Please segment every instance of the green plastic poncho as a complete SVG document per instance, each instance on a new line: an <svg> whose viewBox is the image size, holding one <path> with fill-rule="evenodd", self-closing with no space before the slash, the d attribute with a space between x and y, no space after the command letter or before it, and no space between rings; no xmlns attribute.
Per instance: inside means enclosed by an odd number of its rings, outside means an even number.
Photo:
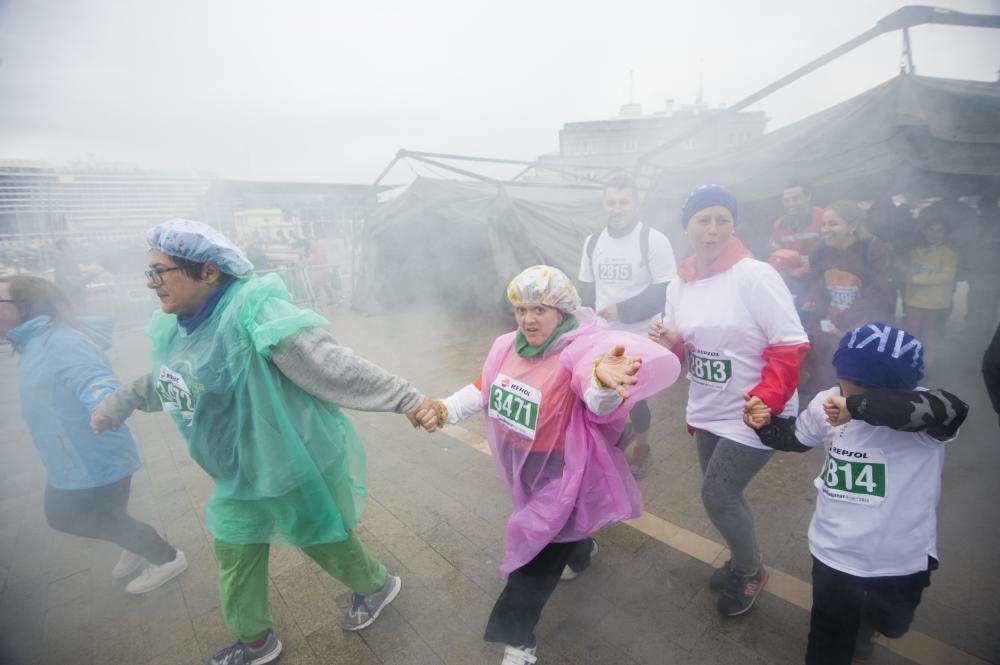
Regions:
<svg viewBox="0 0 1000 665"><path fill-rule="evenodd" d="M240 281L228 289L211 317L189 335L178 325L176 315L155 312L147 331L153 342L153 379L160 398L186 440L192 458L217 482L206 507L206 523L213 538L231 544L270 543L277 542L302 547L344 540L359 521L366 492L365 452L350 422L336 406L318 400L285 377L270 360L271 346L307 327L328 326L328 322L313 311L295 307L281 279L274 275Z"/></svg>

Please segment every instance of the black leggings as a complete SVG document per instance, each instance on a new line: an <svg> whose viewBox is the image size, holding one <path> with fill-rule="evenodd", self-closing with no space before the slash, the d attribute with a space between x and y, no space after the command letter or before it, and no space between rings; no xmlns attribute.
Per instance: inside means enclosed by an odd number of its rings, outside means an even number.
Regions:
<svg viewBox="0 0 1000 665"><path fill-rule="evenodd" d="M528 563L510 574L505 587L494 606L485 631L484 640L518 647L534 644L534 629L538 622L543 608L554 591L567 564L575 571L579 572L589 564L593 539L588 538L582 541L561 543L550 543Z"/></svg>
<svg viewBox="0 0 1000 665"><path fill-rule="evenodd" d="M857 577L829 567L814 557L812 577L813 585L813 599L806 657L806 665L849 665L852 661L857 643L869 640L874 630L890 638L899 638L908 631L924 589L930 585L930 573L937 565L936 560L929 558L928 570L909 575L866 578Z"/></svg>
<svg viewBox="0 0 1000 665"><path fill-rule="evenodd" d="M44 498L44 508L47 521L52 528L63 533L110 542L144 558L151 564L160 565L173 560L176 554L175 548L161 538L152 526L134 519L126 512L130 491L131 475L109 485L79 490L60 490L47 485Z"/></svg>

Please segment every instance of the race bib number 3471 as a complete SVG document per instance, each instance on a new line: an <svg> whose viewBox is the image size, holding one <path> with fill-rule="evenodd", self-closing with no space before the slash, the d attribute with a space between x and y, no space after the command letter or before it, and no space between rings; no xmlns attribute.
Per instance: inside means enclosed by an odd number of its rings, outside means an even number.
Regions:
<svg viewBox="0 0 1000 665"><path fill-rule="evenodd" d="M489 416L495 418L512 430L532 440L535 439L541 395L539 390L525 383L514 380L500 373L490 388L489 411Z"/></svg>
<svg viewBox="0 0 1000 665"><path fill-rule="evenodd" d="M876 507L885 499L887 487L886 483L887 471L884 452L876 449L850 450L830 446L823 469L816 482L820 490L830 499Z"/></svg>

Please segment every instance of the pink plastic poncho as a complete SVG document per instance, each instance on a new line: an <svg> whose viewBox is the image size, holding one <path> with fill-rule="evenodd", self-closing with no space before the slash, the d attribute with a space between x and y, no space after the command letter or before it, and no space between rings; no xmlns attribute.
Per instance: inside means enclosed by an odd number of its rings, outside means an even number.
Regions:
<svg viewBox="0 0 1000 665"><path fill-rule="evenodd" d="M673 384L680 372L680 362L674 354L645 338L626 332L598 330L594 311L583 308L576 313L580 326L557 339L541 358L521 358L514 349L515 332L496 338L484 366L482 387L487 437L497 467L513 498L514 510L507 524L502 573L507 574L529 563L548 543L579 541L614 522L638 517L642 512L642 498L623 452L616 446L633 404ZM630 397L609 415L599 416L588 410L582 398L593 377L594 362L618 344L624 345L626 354L644 359L636 385L629 387Z"/></svg>

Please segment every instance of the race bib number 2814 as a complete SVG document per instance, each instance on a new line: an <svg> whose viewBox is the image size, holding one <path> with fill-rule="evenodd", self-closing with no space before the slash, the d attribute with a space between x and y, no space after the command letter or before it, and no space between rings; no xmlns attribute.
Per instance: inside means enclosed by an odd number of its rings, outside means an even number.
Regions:
<svg viewBox="0 0 1000 665"><path fill-rule="evenodd" d="M886 481L887 471L884 453L877 449L854 450L841 449L831 445L817 484L824 495L830 499L876 507L880 505L886 496Z"/></svg>

